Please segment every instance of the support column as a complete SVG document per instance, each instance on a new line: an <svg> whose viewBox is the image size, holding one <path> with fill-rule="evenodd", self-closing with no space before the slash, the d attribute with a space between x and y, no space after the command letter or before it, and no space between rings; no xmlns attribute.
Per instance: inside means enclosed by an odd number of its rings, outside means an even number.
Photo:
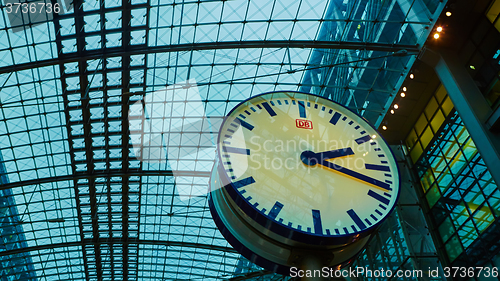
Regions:
<svg viewBox="0 0 500 281"><path fill-rule="evenodd" d="M500 135L496 135L489 130L488 120L493 113L491 108L462 63L458 59L457 55L449 51L426 49L419 57L423 62L433 67L441 82L444 86L457 111L462 119L487 167L492 171L500 167ZM492 176L496 183L500 185L500 173L495 173L491 172Z"/></svg>

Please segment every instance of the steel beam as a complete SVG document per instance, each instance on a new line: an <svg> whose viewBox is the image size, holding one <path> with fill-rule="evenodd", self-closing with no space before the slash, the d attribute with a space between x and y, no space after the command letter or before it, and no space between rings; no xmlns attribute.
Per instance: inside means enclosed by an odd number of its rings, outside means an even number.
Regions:
<svg viewBox="0 0 500 281"><path fill-rule="evenodd" d="M103 244L114 245L128 243L128 244L143 245L157 245L178 247L193 248L211 250L229 253L237 253L237 251L230 247L216 246L207 244L193 243L169 241L155 240L143 240L135 238L129 238L126 240L122 238L105 238L99 237L99 239L95 241L94 239L85 239L82 241L48 244L43 244L35 246L23 248L17 248L0 252L0 256L11 256L22 253L27 252L70 247L93 245L99 246Z"/></svg>
<svg viewBox="0 0 500 281"><path fill-rule="evenodd" d="M340 49L363 50L390 52L406 51L409 54L419 54L419 47L415 45L399 45L379 43L326 41L306 40L261 40L259 41L243 41L221 42L195 43L160 46L154 46L138 45L130 46L126 49L122 47L106 48L95 50L84 50L80 52L65 54L60 54L58 58L38 61L14 65L0 68L0 74L29 69L63 64L78 61L83 59L90 60L111 57L119 57L135 55L146 54L203 50L230 49L267 48L293 48Z"/></svg>
<svg viewBox="0 0 500 281"><path fill-rule="evenodd" d="M23 186L35 185L40 184L64 181L83 179L83 178L87 179L105 177L119 177L142 176L174 176L174 173L176 176L195 177L210 177L211 172L202 172L180 171L170 171L172 170L164 171L129 171L125 172L121 171L111 170L108 172L97 172L92 174L84 173L76 173L73 175L58 176L38 179L21 181L16 182L12 182L0 185L0 190L15 188Z"/></svg>

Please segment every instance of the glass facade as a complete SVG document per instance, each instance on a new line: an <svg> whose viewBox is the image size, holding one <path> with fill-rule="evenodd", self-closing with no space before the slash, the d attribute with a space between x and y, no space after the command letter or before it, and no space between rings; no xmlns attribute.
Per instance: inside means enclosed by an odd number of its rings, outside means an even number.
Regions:
<svg viewBox="0 0 500 281"><path fill-rule="evenodd" d="M497 185L492 178L463 122L457 112L451 107L446 105L447 96L439 93L443 90L442 85L434 97L432 97L424 112L407 139L408 148L412 149L410 153L422 188L422 193L430 210L430 217L441 242L442 251L446 253L450 263L452 263L477 240L486 229L495 222L500 214L500 193ZM421 145L423 152L415 153L415 145ZM429 136L419 133L426 130L430 130ZM436 121L436 116L440 116Z"/></svg>
<svg viewBox="0 0 500 281"><path fill-rule="evenodd" d="M430 143L453 108L453 104L448 96L444 87L440 85L435 94L431 99L423 112L422 112L415 125L410 131L410 132L406 139L406 145L409 151L412 162L415 163L421 156L424 150L426 150Z"/></svg>

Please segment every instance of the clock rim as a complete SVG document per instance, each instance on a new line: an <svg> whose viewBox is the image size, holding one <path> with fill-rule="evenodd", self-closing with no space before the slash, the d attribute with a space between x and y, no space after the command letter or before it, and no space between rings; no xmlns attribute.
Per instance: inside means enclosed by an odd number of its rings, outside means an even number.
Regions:
<svg viewBox="0 0 500 281"><path fill-rule="evenodd" d="M223 185L233 201L251 218L265 228L277 234L295 241L309 244L324 245L351 243L353 238L359 239L371 234L389 217L394 210L400 197L401 191L400 171L396 157L392 149L385 139L375 127L363 117L347 107L335 101L330 100L318 95L314 94L297 91L279 90L281 91L272 91L259 94L248 98L240 102L231 109L226 115L221 124L217 140L217 159L218 163L217 168L222 183L228 183ZM225 171L222 159L221 143L222 129L233 112L239 107L250 100L267 95L277 94L280 93L288 93L299 94L316 98L333 103L350 112L360 118L374 130L376 131L389 150L392 158L396 164L396 170L398 178L397 192L395 202L390 208L386 215L375 223L363 230L347 234L333 235L318 234L296 229L272 219L260 211L246 200L237 190Z"/></svg>
<svg viewBox="0 0 500 281"><path fill-rule="evenodd" d="M222 235L233 248L244 257L253 263L266 269L276 273L281 274L286 276L290 274L291 266L284 264L278 263L266 258L252 250L235 236L224 223L218 211L213 197L212 191L207 198L210 212L213 219L217 227ZM356 258L360 255L366 246L371 242L375 235L371 235L362 247L348 259L334 266L323 266L329 268L338 268L342 269L354 262Z"/></svg>

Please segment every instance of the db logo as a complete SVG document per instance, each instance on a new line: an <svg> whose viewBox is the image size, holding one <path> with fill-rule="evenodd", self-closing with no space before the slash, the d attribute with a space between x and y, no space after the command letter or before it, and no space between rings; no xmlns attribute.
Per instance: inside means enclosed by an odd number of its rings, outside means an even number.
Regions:
<svg viewBox="0 0 500 281"><path fill-rule="evenodd" d="M313 125L312 121L308 120L296 119L296 127L299 128L309 129L313 129Z"/></svg>

